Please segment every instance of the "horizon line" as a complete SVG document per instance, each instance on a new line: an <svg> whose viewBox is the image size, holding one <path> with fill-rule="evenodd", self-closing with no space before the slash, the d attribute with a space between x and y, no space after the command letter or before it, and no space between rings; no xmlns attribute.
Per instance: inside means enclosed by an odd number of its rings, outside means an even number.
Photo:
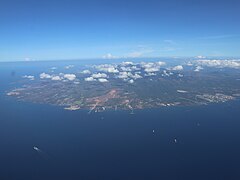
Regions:
<svg viewBox="0 0 240 180"><path fill-rule="evenodd" d="M0 63L10 63L19 62L41 62L58 61L74 61L91 60L113 60L130 59L144 59L144 58L148 59L165 58L179 59L184 58L189 58L202 59L211 58L209 59L216 58L240 58L240 54L239 56L202 56L205 58L198 58L198 56L163 56L145 57L124 57L106 58L99 57L93 58L79 58L61 59L42 59L22 60L5 60L1 61L0 59Z"/></svg>

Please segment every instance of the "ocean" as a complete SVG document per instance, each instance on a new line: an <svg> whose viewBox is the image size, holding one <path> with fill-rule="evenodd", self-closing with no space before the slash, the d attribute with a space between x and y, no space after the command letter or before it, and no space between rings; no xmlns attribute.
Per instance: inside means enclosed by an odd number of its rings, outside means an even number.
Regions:
<svg viewBox="0 0 240 180"><path fill-rule="evenodd" d="M0 180L24 180L29 179L40 180L51 180L55 179L62 180L99 179L109 180L118 179L138 179L191 180L235 180L240 179L240 100L217 104L212 104L207 106L179 107L166 107L155 109L136 110L133 115L128 111L108 111L88 114L87 110L68 111L60 107L44 104L36 104L28 102L20 102L12 97L6 96L6 92L19 85L24 74L36 74L43 72L45 68L55 66L56 62L21 62L17 63L0 63ZM57 62L62 65L67 62Z"/></svg>

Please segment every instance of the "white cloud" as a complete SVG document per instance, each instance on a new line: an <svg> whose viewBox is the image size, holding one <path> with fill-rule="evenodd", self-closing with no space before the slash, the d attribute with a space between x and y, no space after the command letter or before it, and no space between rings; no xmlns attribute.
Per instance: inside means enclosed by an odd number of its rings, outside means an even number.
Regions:
<svg viewBox="0 0 240 180"><path fill-rule="evenodd" d="M40 76L41 79L50 79L55 81L62 80L64 79L62 78L64 78L68 80L72 81L76 79L76 75L72 74L67 74L59 73L59 75L52 75L45 73L41 73Z"/></svg>
<svg viewBox="0 0 240 180"><path fill-rule="evenodd" d="M132 84L133 82L134 84L134 80L132 79L131 78L128 82Z"/></svg>
<svg viewBox="0 0 240 180"><path fill-rule="evenodd" d="M52 78L51 79L55 81L59 81L63 79L59 76L52 76Z"/></svg>
<svg viewBox="0 0 240 180"><path fill-rule="evenodd" d="M140 70L141 69L136 66L132 66L131 69L134 71Z"/></svg>
<svg viewBox="0 0 240 180"><path fill-rule="evenodd" d="M46 73L42 73L39 75L41 79L51 79L52 77L52 76Z"/></svg>
<svg viewBox="0 0 240 180"><path fill-rule="evenodd" d="M97 80L92 77L88 77L83 80L90 82L93 81L95 81Z"/></svg>
<svg viewBox="0 0 240 180"><path fill-rule="evenodd" d="M196 58L201 59L207 58L205 56L199 55L200 56L196 56Z"/></svg>
<svg viewBox="0 0 240 180"><path fill-rule="evenodd" d="M171 69L175 71L179 71L183 70L183 66L182 65L178 65L174 67Z"/></svg>
<svg viewBox="0 0 240 180"><path fill-rule="evenodd" d="M23 78L26 78L30 80L34 80L36 78L34 76L30 75L24 75Z"/></svg>
<svg viewBox="0 0 240 180"><path fill-rule="evenodd" d="M123 66L129 65L133 65L133 62L127 61L123 62L120 64Z"/></svg>
<svg viewBox="0 0 240 180"><path fill-rule="evenodd" d="M147 62L149 63L145 62L142 62L140 63L142 68L151 68L155 66L153 62Z"/></svg>
<svg viewBox="0 0 240 180"><path fill-rule="evenodd" d="M124 81L129 82L135 81L137 79L142 78L143 74L145 75L144 76L153 76L157 75L156 72L158 72L162 66L166 65L166 63L161 61L157 62L148 62L134 63L130 61L126 61L119 64L109 64L93 65L92 67L96 69L98 71L90 76L85 78L84 80L87 81L93 81L108 82L108 78L112 76L111 73L115 74L114 75L113 77L121 79ZM85 70L81 72L85 74L89 74L92 73L88 70ZM143 71L147 72L145 74L143 73L142 75L142 71ZM171 73L170 71L167 75L169 76Z"/></svg>
<svg viewBox="0 0 240 180"><path fill-rule="evenodd" d="M152 72L156 72L160 70L159 69L158 67L148 67L150 68L145 68L144 71L148 73Z"/></svg>
<svg viewBox="0 0 240 180"><path fill-rule="evenodd" d="M92 74L92 77L95 78L107 78L107 74L103 73L95 73L97 74Z"/></svg>
<svg viewBox="0 0 240 180"><path fill-rule="evenodd" d="M156 76L158 74L154 73L146 73L148 74L144 74L144 76Z"/></svg>
<svg viewBox="0 0 240 180"><path fill-rule="evenodd" d="M128 72L120 72L118 76L117 77L121 79L127 79L128 77Z"/></svg>
<svg viewBox="0 0 240 180"><path fill-rule="evenodd" d="M136 79L142 78L142 76L138 74L133 74L135 75L130 75L131 78Z"/></svg>
<svg viewBox="0 0 240 180"><path fill-rule="evenodd" d="M173 74L172 72L168 72L165 70L163 70L163 72L162 76L169 76Z"/></svg>
<svg viewBox="0 0 240 180"><path fill-rule="evenodd" d="M91 71L89 70L84 70L80 73L87 74L91 74Z"/></svg>
<svg viewBox="0 0 240 180"><path fill-rule="evenodd" d="M198 72L203 69L201 66L197 66L194 71L197 72Z"/></svg>
<svg viewBox="0 0 240 180"><path fill-rule="evenodd" d="M119 72L118 69L117 70L115 65L107 64L104 64L100 65L94 66L97 70L109 73L118 73Z"/></svg>
<svg viewBox="0 0 240 180"><path fill-rule="evenodd" d="M113 54L109 53L105 55L101 58L106 59L116 59L118 57L111 55Z"/></svg>
<svg viewBox="0 0 240 180"><path fill-rule="evenodd" d="M215 67L218 68L240 68L240 60L197 60L192 62L194 63L201 66Z"/></svg>
<svg viewBox="0 0 240 180"><path fill-rule="evenodd" d="M65 78L71 81L72 81L76 79L76 75L74 74L65 74L64 77Z"/></svg>
<svg viewBox="0 0 240 180"><path fill-rule="evenodd" d="M119 72L116 68L110 67L107 69L108 74L109 73L118 73Z"/></svg>
<svg viewBox="0 0 240 180"><path fill-rule="evenodd" d="M129 78L136 79L142 78L142 76L137 73L133 74L130 72L123 71L125 72L120 72L118 76L117 77L117 78L124 79L125 80Z"/></svg>
<svg viewBox="0 0 240 180"><path fill-rule="evenodd" d="M120 69L123 71L130 71L128 72L140 70L140 68L134 65L122 65L121 63L120 67L121 65Z"/></svg>
<svg viewBox="0 0 240 180"><path fill-rule="evenodd" d="M98 81L101 82L108 82L108 80L104 78L99 78Z"/></svg>
<svg viewBox="0 0 240 180"><path fill-rule="evenodd" d="M189 66L193 66L193 63L189 62L185 65Z"/></svg>
<svg viewBox="0 0 240 180"><path fill-rule="evenodd" d="M150 63L143 62L141 63L141 67L145 69L143 70L148 73L156 72L160 70L161 66L167 65L165 64L167 63L160 61L158 62L148 62Z"/></svg>
<svg viewBox="0 0 240 180"><path fill-rule="evenodd" d="M74 65L69 65L64 67L66 68L64 69L69 69L74 67Z"/></svg>
<svg viewBox="0 0 240 180"><path fill-rule="evenodd" d="M131 67L126 67L125 66L121 67L122 72L123 71L127 71L131 72L132 71Z"/></svg>
<svg viewBox="0 0 240 180"><path fill-rule="evenodd" d="M160 62L156 62L157 65L161 66L165 66L166 64L166 62L158 61Z"/></svg>

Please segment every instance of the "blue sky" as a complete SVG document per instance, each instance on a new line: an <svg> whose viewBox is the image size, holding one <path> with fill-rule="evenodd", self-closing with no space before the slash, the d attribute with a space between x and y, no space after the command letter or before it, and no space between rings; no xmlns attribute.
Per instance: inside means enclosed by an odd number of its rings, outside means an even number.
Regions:
<svg viewBox="0 0 240 180"><path fill-rule="evenodd" d="M0 3L0 61L14 61L31 59L38 60L73 59L89 58L114 57L154 57L177 56L195 56L199 55L210 56L240 56L240 17L239 12L240 0L168 0L164 1L160 0L87 0L3 0Z"/></svg>

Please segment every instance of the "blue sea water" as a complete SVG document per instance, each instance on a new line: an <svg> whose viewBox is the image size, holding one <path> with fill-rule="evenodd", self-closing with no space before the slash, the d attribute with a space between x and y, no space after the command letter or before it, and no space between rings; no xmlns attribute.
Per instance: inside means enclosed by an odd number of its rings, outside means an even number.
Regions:
<svg viewBox="0 0 240 180"><path fill-rule="evenodd" d="M240 179L240 101L234 101L221 104L214 104L207 106L183 107L168 107L157 109L138 110L133 115L126 111L109 111L102 113L95 113L89 114L85 111L67 111L60 107L43 104L35 104L27 102L20 102L13 98L6 96L6 91L15 87L21 82L21 76L27 74L37 74L52 66L56 66L56 62L31 62L27 63L0 63L0 180L25 180L29 179L40 180L51 180L55 179L62 180L95 179L138 179L191 180L236 180ZM65 62L58 62L57 65L65 65ZM33 150L34 146L38 147L40 151Z"/></svg>

